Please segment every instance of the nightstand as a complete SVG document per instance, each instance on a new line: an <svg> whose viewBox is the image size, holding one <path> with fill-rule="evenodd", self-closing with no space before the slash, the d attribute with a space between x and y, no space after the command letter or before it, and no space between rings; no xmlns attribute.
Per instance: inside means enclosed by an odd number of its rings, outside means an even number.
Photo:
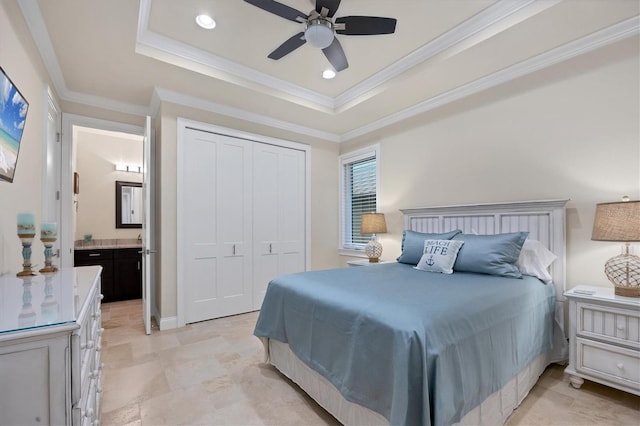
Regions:
<svg viewBox="0 0 640 426"><path fill-rule="evenodd" d="M349 267L366 266L371 266L389 263L393 263L389 261L380 261L376 263L372 263L367 260L369 259L364 259L366 260L352 260L347 262L347 263Z"/></svg>
<svg viewBox="0 0 640 426"><path fill-rule="evenodd" d="M580 388L585 379L596 382L638 395L640 395L640 298L631 298L614 295L614 288L579 286L564 293L569 301L570 364L564 371L570 375L570 381L573 387Z"/></svg>

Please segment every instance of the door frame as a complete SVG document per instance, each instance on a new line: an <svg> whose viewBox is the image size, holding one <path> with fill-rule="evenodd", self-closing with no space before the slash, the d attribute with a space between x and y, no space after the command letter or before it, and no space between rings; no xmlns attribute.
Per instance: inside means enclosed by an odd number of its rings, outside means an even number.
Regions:
<svg viewBox="0 0 640 426"><path fill-rule="evenodd" d="M51 88L47 86L44 91L43 100L43 130L44 140L42 158L45 170L42 175L42 221L55 222L59 224L61 217L61 196L60 192L61 188L60 172L61 166L61 119L62 113L58 102ZM49 132L51 122L55 127L54 135ZM54 251L61 247L58 240L54 246ZM55 198L55 202L51 204L51 198Z"/></svg>
<svg viewBox="0 0 640 426"><path fill-rule="evenodd" d="M184 202L183 171L185 166L183 156L186 130L191 129L242 139L252 142L262 143L301 151L305 153L305 271L310 270L311 264L311 146L306 144L262 135L178 117L177 122L177 218L177 242L176 261L177 273L176 290L177 328L186 326L185 317L186 305L184 279L185 272L184 265L184 255L185 251L184 232L182 221L184 214L183 210Z"/></svg>

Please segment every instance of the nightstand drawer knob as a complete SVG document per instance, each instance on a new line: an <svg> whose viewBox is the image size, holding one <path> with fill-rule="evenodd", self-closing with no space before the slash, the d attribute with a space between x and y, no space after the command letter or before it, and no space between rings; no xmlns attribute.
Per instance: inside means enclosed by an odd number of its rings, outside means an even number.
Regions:
<svg viewBox="0 0 640 426"><path fill-rule="evenodd" d="M619 362L618 364L617 362L617 368L621 370L625 369L624 368L624 364Z"/></svg>
<svg viewBox="0 0 640 426"><path fill-rule="evenodd" d="M617 327L618 330L624 330L625 328L623 324L618 324Z"/></svg>

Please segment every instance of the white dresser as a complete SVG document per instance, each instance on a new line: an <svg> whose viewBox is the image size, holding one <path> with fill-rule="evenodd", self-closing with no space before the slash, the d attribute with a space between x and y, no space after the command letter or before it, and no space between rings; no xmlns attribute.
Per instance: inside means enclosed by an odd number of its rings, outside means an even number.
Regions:
<svg viewBox="0 0 640 426"><path fill-rule="evenodd" d="M635 394L640 396L640 298L616 296L613 288L577 286L564 294L569 299L570 331L570 363L565 372L569 374L571 384L578 389L587 379Z"/></svg>
<svg viewBox="0 0 640 426"><path fill-rule="evenodd" d="M103 330L101 326L101 303L100 280L101 266L64 268L56 273L26 278L11 276L0 277L0 425L97 425L99 421L99 408L101 388L101 339Z"/></svg>

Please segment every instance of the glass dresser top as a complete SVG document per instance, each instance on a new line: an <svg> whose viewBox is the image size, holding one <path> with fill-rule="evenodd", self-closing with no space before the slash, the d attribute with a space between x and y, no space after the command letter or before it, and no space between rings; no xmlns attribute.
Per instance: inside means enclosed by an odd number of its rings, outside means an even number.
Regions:
<svg viewBox="0 0 640 426"><path fill-rule="evenodd" d="M31 277L17 277L13 275L5 275L0 277L0 334L74 322L76 321L95 280L101 269L98 265L85 267L63 268L52 274L41 274Z"/></svg>

